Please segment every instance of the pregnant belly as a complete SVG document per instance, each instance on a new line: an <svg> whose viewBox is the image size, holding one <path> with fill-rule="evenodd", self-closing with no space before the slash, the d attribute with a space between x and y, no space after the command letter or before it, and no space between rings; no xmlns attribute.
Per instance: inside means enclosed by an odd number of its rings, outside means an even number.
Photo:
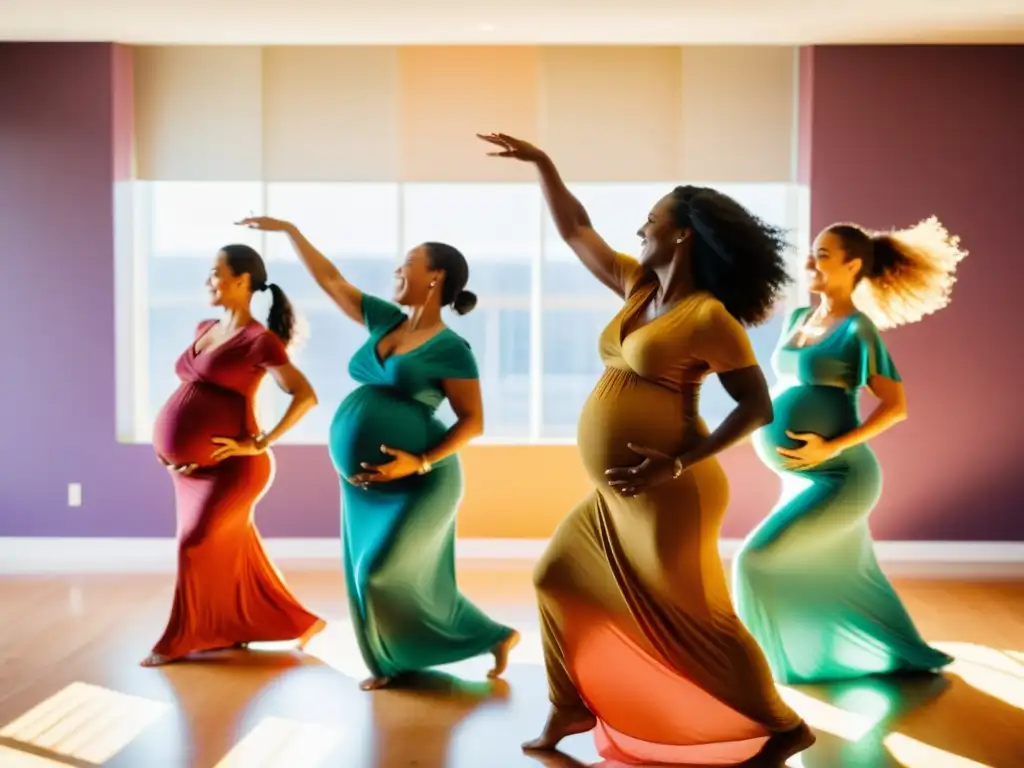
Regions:
<svg viewBox="0 0 1024 768"><path fill-rule="evenodd" d="M210 455L218 446L211 441L213 437L240 437L245 434L248 409L246 398L238 393L207 385L186 383L179 387L159 412L154 423L153 442L157 455L164 461L174 465L196 464L204 467L216 464Z"/></svg>
<svg viewBox="0 0 1024 768"><path fill-rule="evenodd" d="M330 454L336 470L346 478L363 471L360 463L380 464L391 458L379 451L382 444L418 455L435 446L447 432L447 427L434 416L429 408L390 389L365 385L352 392L337 409L330 428Z"/></svg>
<svg viewBox="0 0 1024 768"><path fill-rule="evenodd" d="M776 449L798 447L801 443L786 436L786 431L814 433L830 440L853 429L858 423L856 404L848 391L837 387L795 385L773 393L774 422L755 433L753 440L755 449L762 460L770 466L781 467L786 460Z"/></svg>
<svg viewBox="0 0 1024 768"><path fill-rule="evenodd" d="M583 407L578 424L577 441L583 465L593 482L603 485L606 481L604 473L608 468L637 465L643 459L627 447L629 443L651 448L673 456L682 453L689 442L706 433L704 425L695 417L687 417L686 399L679 393L645 380L630 372L609 368L604 373Z"/></svg>

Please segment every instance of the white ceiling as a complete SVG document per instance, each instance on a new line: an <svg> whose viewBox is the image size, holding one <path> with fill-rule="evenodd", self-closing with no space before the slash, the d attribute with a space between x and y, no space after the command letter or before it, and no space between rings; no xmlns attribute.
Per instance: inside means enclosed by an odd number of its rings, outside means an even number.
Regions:
<svg viewBox="0 0 1024 768"><path fill-rule="evenodd" d="M1024 43L1024 0L103 0L0 0L0 40L107 41L154 44L463 44L552 43L665 44L782 44L860 42Z"/></svg>

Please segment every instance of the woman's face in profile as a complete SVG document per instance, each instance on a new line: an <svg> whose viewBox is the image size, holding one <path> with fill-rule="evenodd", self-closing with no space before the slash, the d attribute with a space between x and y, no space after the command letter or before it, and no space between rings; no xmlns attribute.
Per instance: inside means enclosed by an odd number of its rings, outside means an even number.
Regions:
<svg viewBox="0 0 1024 768"><path fill-rule="evenodd" d="M812 247L812 251L805 263L809 292L816 293L852 292L861 264L859 259L848 260L841 238L835 234L826 230L819 234Z"/></svg>
<svg viewBox="0 0 1024 768"><path fill-rule="evenodd" d="M675 224L672 214L674 203L673 195L667 195L656 203L649 213L645 222L636 233L641 239L641 251L638 259L645 267L657 267L668 263L672 260L678 241L683 235L683 230Z"/></svg>

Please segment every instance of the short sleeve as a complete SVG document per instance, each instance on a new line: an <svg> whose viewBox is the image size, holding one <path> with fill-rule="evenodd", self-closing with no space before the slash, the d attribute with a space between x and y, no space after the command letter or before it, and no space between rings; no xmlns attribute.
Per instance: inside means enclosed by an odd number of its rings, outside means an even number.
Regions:
<svg viewBox="0 0 1024 768"><path fill-rule="evenodd" d="M362 293L361 305L364 322L369 332L375 334L382 331L386 332L391 330L401 321L405 319L405 315L397 305L367 293Z"/></svg>
<svg viewBox="0 0 1024 768"><path fill-rule="evenodd" d="M446 347L444 358L443 371L439 371L441 379L479 379L478 365L469 343L460 337L454 335L452 340Z"/></svg>
<svg viewBox="0 0 1024 768"><path fill-rule="evenodd" d="M749 337L742 325L728 311L718 300L709 302L700 326L695 334L695 356L707 364L711 373L724 373L758 365Z"/></svg>
<svg viewBox="0 0 1024 768"><path fill-rule="evenodd" d="M289 357L285 345L275 334L269 331L264 331L254 340L251 353L253 365L263 368L271 368L283 366L289 363Z"/></svg>
<svg viewBox="0 0 1024 768"><path fill-rule="evenodd" d="M858 357L857 386L866 386L872 377L879 376L898 382L902 381L894 362L881 337L880 333L874 323L865 316L861 315L855 319L855 331L859 342Z"/></svg>
<svg viewBox="0 0 1024 768"><path fill-rule="evenodd" d="M628 298L642 276L643 270L638 260L628 255L616 252L614 256L613 271L613 278L617 285L621 286L624 297Z"/></svg>

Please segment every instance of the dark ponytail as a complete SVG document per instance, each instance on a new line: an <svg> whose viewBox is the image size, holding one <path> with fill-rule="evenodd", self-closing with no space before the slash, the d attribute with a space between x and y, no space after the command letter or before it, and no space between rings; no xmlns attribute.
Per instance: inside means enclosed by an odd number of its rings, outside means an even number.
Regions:
<svg viewBox="0 0 1024 768"><path fill-rule="evenodd" d="M293 339L296 321L292 304L281 288L273 283L268 283L265 288L271 292L272 301L267 320L267 329L274 333L287 347Z"/></svg>
<svg viewBox="0 0 1024 768"><path fill-rule="evenodd" d="M441 297L441 306L451 306L454 312L463 316L474 309L477 303L477 295L465 289L469 276L468 264L462 253L451 245L435 242L428 242L423 245L427 250L431 268L445 272L445 277Z"/></svg>
<svg viewBox="0 0 1024 768"><path fill-rule="evenodd" d="M901 244L897 242L891 233L876 233L871 236L871 251L870 264L865 276L869 279L877 279L898 270L908 262L908 256L903 252Z"/></svg>
<svg viewBox="0 0 1024 768"><path fill-rule="evenodd" d="M260 254L250 246L242 244L231 244L220 249L225 255L227 264L234 275L248 274L250 279L250 288L253 292L270 291L272 302L266 324L269 331L273 332L287 347L294 338L296 320L292 304L280 287L268 282L266 266Z"/></svg>

